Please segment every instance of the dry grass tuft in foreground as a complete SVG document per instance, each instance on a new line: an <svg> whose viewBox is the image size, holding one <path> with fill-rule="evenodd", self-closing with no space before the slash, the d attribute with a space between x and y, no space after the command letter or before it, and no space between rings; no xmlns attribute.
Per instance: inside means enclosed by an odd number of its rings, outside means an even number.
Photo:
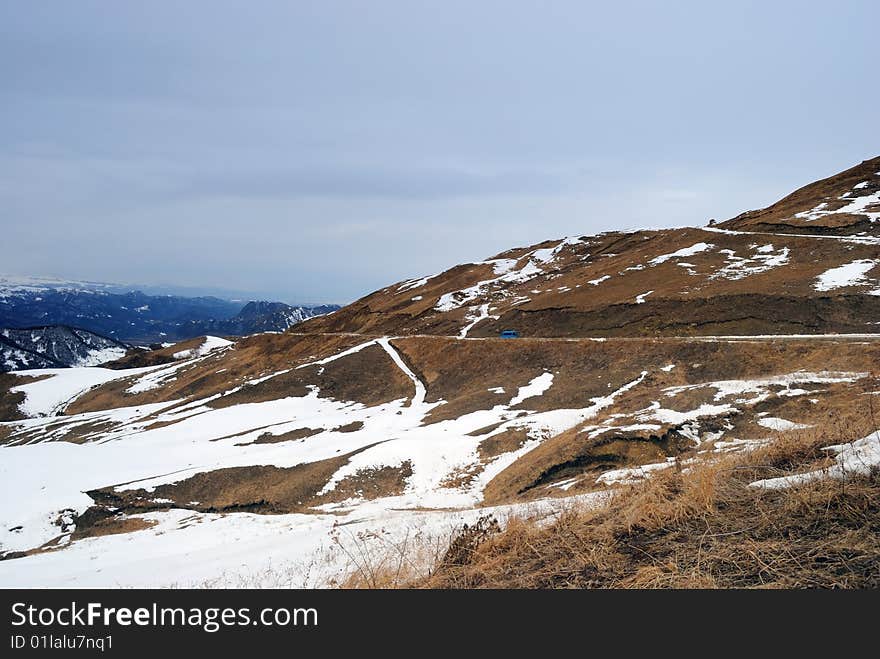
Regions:
<svg viewBox="0 0 880 659"><path fill-rule="evenodd" d="M504 531L491 534L469 547L466 560L440 562L431 575L410 586L434 588L865 588L880 587L880 473L843 480L823 480L780 491L748 487L752 481L822 466L829 459L819 446L829 444L810 434L792 433L765 449L696 466L692 470L660 472L647 481L622 489L601 509L568 511L546 526L513 519Z"/></svg>

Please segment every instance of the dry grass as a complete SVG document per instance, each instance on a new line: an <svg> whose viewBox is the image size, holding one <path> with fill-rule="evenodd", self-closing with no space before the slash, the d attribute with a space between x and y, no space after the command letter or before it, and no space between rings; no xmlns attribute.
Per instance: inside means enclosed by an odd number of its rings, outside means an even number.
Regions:
<svg viewBox="0 0 880 659"><path fill-rule="evenodd" d="M359 556L357 571L345 582L346 587L495 588L874 588L880 586L880 472L843 481L823 480L779 491L748 487L755 480L815 469L831 462L821 447L866 436L864 429L831 424L823 428L785 433L773 444L750 453L724 456L684 470L670 469L638 484L619 488L606 504L591 509L573 508L559 514L550 524L511 518L503 530L490 517L460 531L441 553L434 547L433 568L415 570L415 557L423 548L396 545L381 555Z"/></svg>
<svg viewBox="0 0 880 659"><path fill-rule="evenodd" d="M832 443L813 434L791 434L767 448L744 456L730 457L683 472L671 470L623 490L602 508L567 512L545 528L519 520L471 547L466 561L441 563L428 578L411 585L420 587L449 588L867 588L880 586L880 474L843 481L822 481L786 490L768 491L747 486L754 480L797 471L828 459L818 447Z"/></svg>
<svg viewBox="0 0 880 659"><path fill-rule="evenodd" d="M334 544L345 555L350 568L348 575L339 582L328 584L344 589L390 589L403 587L409 583L422 582L430 577L433 572L433 566L442 564L444 556L460 534L452 537L437 536L423 537L416 531L400 539L390 540L381 533L372 532L346 533L342 529L332 536Z"/></svg>

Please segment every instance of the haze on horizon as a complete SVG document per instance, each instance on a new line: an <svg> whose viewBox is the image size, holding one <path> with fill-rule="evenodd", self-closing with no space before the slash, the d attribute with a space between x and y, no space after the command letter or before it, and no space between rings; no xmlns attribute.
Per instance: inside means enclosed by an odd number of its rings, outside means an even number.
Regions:
<svg viewBox="0 0 880 659"><path fill-rule="evenodd" d="M766 205L800 186L878 155L876 124L880 96L873 72L880 7L875 1L817 2L513 2L260 2L249 5L224 1L127 3L81 0L75 3L0 2L0 199L4 273L253 292L288 301L345 302L399 280L487 257L505 249L557 237L647 226L699 225Z"/></svg>

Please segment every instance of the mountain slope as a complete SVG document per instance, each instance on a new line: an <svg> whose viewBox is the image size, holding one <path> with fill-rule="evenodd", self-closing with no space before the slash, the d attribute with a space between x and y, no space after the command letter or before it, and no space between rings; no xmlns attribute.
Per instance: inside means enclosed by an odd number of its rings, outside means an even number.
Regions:
<svg viewBox="0 0 880 659"><path fill-rule="evenodd" d="M748 231L766 231L782 233L801 233L827 235L856 235L877 236L880 232L880 156L863 162L843 172L805 186L765 209L746 212L718 226L726 229Z"/></svg>
<svg viewBox="0 0 880 659"><path fill-rule="evenodd" d="M750 212L716 226L571 237L507 251L485 261L457 266L440 274L401 282L366 296L337 313L307 323L307 331L491 336L508 327L530 336L624 336L801 333L806 334L876 332L880 314L880 157L834 176L805 187L764 210Z"/></svg>
<svg viewBox="0 0 880 659"><path fill-rule="evenodd" d="M27 369L56 368L93 366L121 358L129 351L130 347L119 341L84 330L63 326L46 326L20 329L8 328L0 329L0 371L9 371Z"/></svg>
<svg viewBox="0 0 880 659"><path fill-rule="evenodd" d="M230 341L205 336L106 368L22 372L0 377L0 475L16 495L0 502L0 555L0 584L131 585L226 583L325 585L351 569L350 559L417 537L443 543L454 526L486 516L541 510L543 514L606 500L621 486L670 468L687 475L689 465L768 446L799 433L822 433L814 445L873 464L874 454L865 448L873 431L880 358L880 238L873 234L834 233L839 218L816 218L826 232L803 235L719 226L583 236L509 250L487 261L388 286L330 315L309 319L281 334L265 333ZM500 328L519 329L523 339L497 339ZM782 474L770 471L746 476L755 481ZM796 207L809 210L812 191Z"/></svg>

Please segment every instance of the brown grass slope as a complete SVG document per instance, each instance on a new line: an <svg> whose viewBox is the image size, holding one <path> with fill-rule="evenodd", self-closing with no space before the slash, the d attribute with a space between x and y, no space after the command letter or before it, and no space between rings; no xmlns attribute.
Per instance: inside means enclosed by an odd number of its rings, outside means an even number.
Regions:
<svg viewBox="0 0 880 659"><path fill-rule="evenodd" d="M640 378L637 385L583 423L544 441L494 476L483 493L487 504L590 491L603 471L689 456L693 443L680 425L656 422L655 430L618 430L642 422L639 417L658 400L666 410L687 412L705 404L731 403L733 412L698 419L700 433L725 430L725 438L758 439L773 433L755 423L761 414L819 426L865 399L865 393L879 389L876 380L869 377L851 382L797 385L810 391L791 397L782 384L768 388L769 396L755 404L741 404L730 398L718 401L711 383L720 380L754 380L798 371L864 373L880 362L880 342L833 338L768 340L648 339L609 339L605 341L525 338L517 341L462 341L444 337L403 337L391 343L426 386L428 402L444 401L423 420L428 425L507 403L519 388L545 372L553 373L553 385L543 395L530 398L512 408L526 422L529 416L553 410L590 408L595 401ZM373 405L413 395L412 384L379 347L373 346L324 365L297 369L208 402L213 408L307 394L310 386L320 387L321 395ZM149 395L151 400L195 399L264 373L273 362L256 362L253 356L272 346L292 358L286 347L297 346L298 361L315 358L322 336L274 335L249 347L248 342L191 368L165 387L136 396L121 394L122 385L113 382L86 393L69 411L111 409ZM233 474L244 489L229 488L230 477L208 479L197 497L185 487L162 496L185 504L194 500L218 509L231 505L249 505L260 482L274 482L275 475L241 468ZM60 415L37 427L9 425L0 441L21 445L51 434L54 441L91 442L115 425L109 421L75 423ZM500 454L518 449L528 438L526 427L515 420L502 434L489 435L498 425L475 429L470 436L487 435L477 449L483 464ZM320 429L299 427L277 437L258 425L239 434L253 433L256 442L295 442L316 434ZM337 350L364 337L322 337ZM580 481L564 492L553 487L555 483L576 477ZM289 509L291 499L262 507L266 510ZM684 385L692 386L670 398L666 389ZM317 491L330 476L325 474L313 482ZM379 433L372 441L380 442L389 438ZM300 477L292 470L283 479Z"/></svg>
<svg viewBox="0 0 880 659"><path fill-rule="evenodd" d="M487 305L490 317L472 327L469 336L495 336L503 328L515 328L530 336L626 336L797 333L851 333L877 331L873 323L880 322L880 297L870 294L869 282L827 291L816 289L817 277L830 269L860 259L877 260L880 249L877 244L828 238L859 235L880 236L880 222L870 222L865 214L837 213L812 220L794 217L825 202L827 210L837 210L854 199L880 191L880 158L874 158L835 176L810 184L763 210L750 211L718 226L744 233L726 233L697 228L608 233L566 241L553 240L504 252L485 262L459 265L423 281L414 279L374 292L331 315L309 320L295 328L297 332L350 332L407 335L420 334L455 335ZM504 271L530 274L504 279ZM880 267L868 274L877 286ZM710 247L690 253L686 250L704 243Z"/></svg>
<svg viewBox="0 0 880 659"><path fill-rule="evenodd" d="M867 424L856 427L841 424L810 433L791 433L764 450L699 465L688 470L662 472L643 483L618 489L608 503L591 509L571 508L546 525L523 519L512 519L503 531L489 519L461 532L428 576L402 585L433 588L874 588L880 586L880 472L839 481L823 480L784 490L764 490L748 486L752 481L825 465L829 457L819 448L840 439L852 440ZM349 584L363 585L363 574L354 574Z"/></svg>
<svg viewBox="0 0 880 659"><path fill-rule="evenodd" d="M748 231L763 231L787 233L811 233L831 235L849 235L865 232L875 235L880 234L880 227L867 221L864 216L853 214L843 214L827 216L817 221L809 221L794 216L798 213L809 211L824 202L827 210L835 210L847 203L839 198L859 184L868 183L861 191L865 195L875 193L880 187L880 155L837 174L812 183L803 187L764 209L749 211L718 225L726 229Z"/></svg>

